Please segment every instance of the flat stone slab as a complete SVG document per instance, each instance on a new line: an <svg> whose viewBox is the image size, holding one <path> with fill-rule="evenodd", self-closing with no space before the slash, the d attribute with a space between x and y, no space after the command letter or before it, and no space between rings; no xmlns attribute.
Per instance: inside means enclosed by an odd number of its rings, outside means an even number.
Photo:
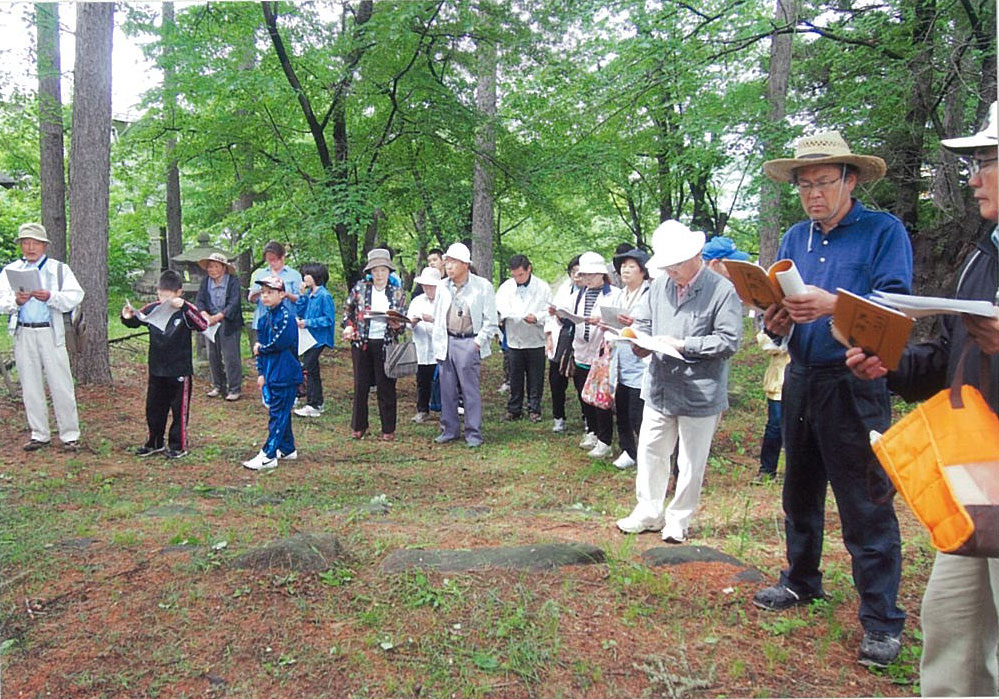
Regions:
<svg viewBox="0 0 999 699"><path fill-rule="evenodd" d="M334 567L346 554L337 536L323 534L299 533L274 542L264 547L247 552L233 559L231 566L242 569L266 570L276 568L301 572L324 572Z"/></svg>
<svg viewBox="0 0 999 699"><path fill-rule="evenodd" d="M177 503L167 503L152 507L141 513L145 516L152 517L194 516L202 514L199 510L188 505Z"/></svg>
<svg viewBox="0 0 999 699"><path fill-rule="evenodd" d="M62 540L54 544L55 548L62 551L77 552L85 551L93 545L99 542L97 538L76 538L70 539Z"/></svg>
<svg viewBox="0 0 999 699"><path fill-rule="evenodd" d="M763 582L763 577L758 570L749 567L744 563L734 557L709 547L688 546L677 546L659 547L647 550L642 553L641 557L644 564L650 567L667 565L671 566L694 562L719 562L728 564L741 569L733 578L739 582Z"/></svg>
<svg viewBox="0 0 999 699"><path fill-rule="evenodd" d="M383 572L396 573L414 569L429 569L444 572L464 572L495 568L503 568L534 571L549 570L562 566L601 563L605 562L605 553L598 547L581 544L540 544L542 545L456 550L422 550L408 549L396 551L383 560L380 568Z"/></svg>

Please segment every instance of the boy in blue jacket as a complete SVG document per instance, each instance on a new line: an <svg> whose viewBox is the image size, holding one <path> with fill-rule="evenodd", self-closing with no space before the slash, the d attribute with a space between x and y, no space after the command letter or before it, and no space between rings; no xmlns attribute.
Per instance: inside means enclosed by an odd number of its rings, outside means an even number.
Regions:
<svg viewBox="0 0 999 699"><path fill-rule="evenodd" d="M305 374L306 388L306 404L293 412L302 417L318 417L322 414L324 403L322 382L319 363L320 355L325 347L334 348L335 309L333 300L325 286L329 279L327 267L320 263L307 263L300 268L303 278L296 307L298 328L307 330L315 340L315 344L299 356Z"/></svg>
<svg viewBox="0 0 999 699"><path fill-rule="evenodd" d="M291 423L291 411L295 400L297 387L302 382L302 371L296 355L298 340L298 330L292 314L283 303L285 296L284 283L278 276L268 276L258 281L261 288L261 300L266 310L259 323L257 341L253 347L258 373L257 384L266 397L266 404L269 410L268 437L260 452L249 461L243 462L243 466L252 470L272 469L277 466L278 459L297 459Z"/></svg>

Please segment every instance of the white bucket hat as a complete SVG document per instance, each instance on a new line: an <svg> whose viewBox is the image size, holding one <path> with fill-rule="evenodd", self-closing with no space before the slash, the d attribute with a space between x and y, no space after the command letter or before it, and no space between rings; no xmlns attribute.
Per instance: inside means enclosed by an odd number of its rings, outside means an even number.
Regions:
<svg viewBox="0 0 999 699"><path fill-rule="evenodd" d="M607 274L608 270L607 265L604 259L599 253L589 251L582 254L579 259L579 263L578 274Z"/></svg>
<svg viewBox="0 0 999 699"><path fill-rule="evenodd" d="M831 164L849 164L857 169L858 182L871 182L882 178L886 172L886 165L883 159L876 156L854 154L838 131L827 131L803 137L796 142L794 158L775 159L763 163L764 173L771 179L778 182L792 182L794 169L809 166Z"/></svg>
<svg viewBox="0 0 999 699"><path fill-rule="evenodd" d="M997 102L993 102L990 108L984 123L980 131L971 137L961 137L941 140L941 146L959 155L972 155L977 148L996 147L999 143L999 124L997 124Z"/></svg>
<svg viewBox="0 0 999 699"><path fill-rule="evenodd" d="M455 243L450 245L444 255L445 259L450 258L470 265L471 259L470 252L468 247L461 243Z"/></svg>
<svg viewBox="0 0 999 699"><path fill-rule="evenodd" d="M705 234L698 231L692 231L685 225L675 220L668 220L661 223L653 233L652 238L653 255L648 262L648 268L650 272L674 265L699 256L705 244Z"/></svg>
<svg viewBox="0 0 999 699"><path fill-rule="evenodd" d="M414 283L416 283L431 286L438 286L441 282L441 276L440 272L437 268L428 266L424 268L420 274L414 279Z"/></svg>
<svg viewBox="0 0 999 699"><path fill-rule="evenodd" d="M36 223L24 223L19 228L17 240L26 239L33 239L47 244L50 243L46 230L42 224Z"/></svg>

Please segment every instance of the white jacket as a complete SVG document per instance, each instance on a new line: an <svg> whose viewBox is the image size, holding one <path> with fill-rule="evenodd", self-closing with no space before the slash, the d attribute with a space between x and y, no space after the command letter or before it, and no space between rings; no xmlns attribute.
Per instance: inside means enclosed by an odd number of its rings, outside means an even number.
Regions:
<svg viewBox="0 0 999 699"><path fill-rule="evenodd" d="M469 288L462 296L468 303L476 342L479 348L481 358L487 358L491 353L491 340L498 332L498 327L495 294L491 283L486 279L470 273L467 282ZM451 304L454 291L454 283L448 278L438 286L435 300L433 341L435 358L439 361L446 361L448 348L447 317Z"/></svg>
<svg viewBox="0 0 999 699"><path fill-rule="evenodd" d="M50 292L50 297L47 303L51 313L51 327L55 345L60 346L65 344L65 331L61 314L71 312L82 303L84 292L68 264L46 257L39 271L42 287ZM0 274L0 313L10 314L8 329L11 336L16 333L19 307L16 302L15 292L11 287L6 271L10 269L19 270L29 269L29 266L22 258L7 265ZM60 266L62 270L62 288L60 291L58 278Z"/></svg>

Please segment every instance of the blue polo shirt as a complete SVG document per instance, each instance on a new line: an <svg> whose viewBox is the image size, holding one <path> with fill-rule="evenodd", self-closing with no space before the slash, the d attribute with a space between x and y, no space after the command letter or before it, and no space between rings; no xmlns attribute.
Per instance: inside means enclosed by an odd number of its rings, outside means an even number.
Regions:
<svg viewBox="0 0 999 699"><path fill-rule="evenodd" d="M912 273L912 252L908 234L900 220L891 214L868 210L858 201L854 200L851 210L835 228L825 235L819 226L810 221L802 221L791 227L782 239L778 253L779 259L790 259L794 261L806 283L834 293L838 287L868 297L874 290L910 294ZM806 366L844 365L846 348L832 337L829 316L812 322L796 325L790 338L789 351L793 361Z"/></svg>

